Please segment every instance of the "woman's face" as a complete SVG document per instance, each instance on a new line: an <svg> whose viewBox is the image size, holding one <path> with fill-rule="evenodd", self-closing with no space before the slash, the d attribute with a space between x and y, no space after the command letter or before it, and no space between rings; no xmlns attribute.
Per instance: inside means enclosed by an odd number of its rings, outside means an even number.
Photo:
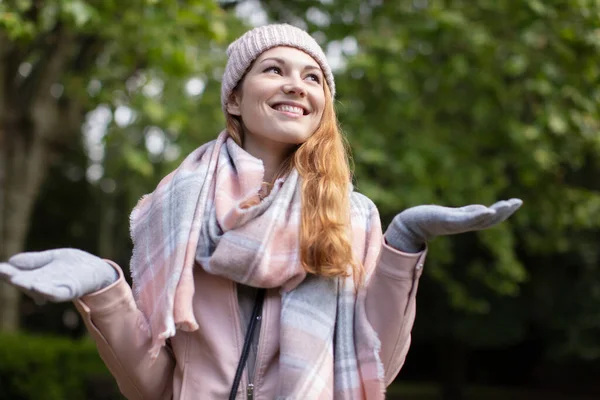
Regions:
<svg viewBox="0 0 600 400"><path fill-rule="evenodd" d="M227 110L230 114L240 116L244 126L244 141L260 142L262 146L285 147L289 148L306 141L316 130L321 120L325 104L324 83L324 75L319 65L312 57L300 50L289 47L275 47L261 54L247 73L239 89L232 96L227 105Z"/></svg>

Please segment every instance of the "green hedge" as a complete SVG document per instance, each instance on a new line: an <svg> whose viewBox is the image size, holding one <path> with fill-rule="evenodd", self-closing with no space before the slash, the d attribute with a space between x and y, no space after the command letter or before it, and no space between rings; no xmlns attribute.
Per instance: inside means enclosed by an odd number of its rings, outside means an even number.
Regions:
<svg viewBox="0 0 600 400"><path fill-rule="evenodd" d="M94 343L87 339L75 340L61 337L33 335L20 333L14 335L0 334L0 400L76 400L80 399L93 400L111 400L122 399L114 381L98 354Z"/></svg>

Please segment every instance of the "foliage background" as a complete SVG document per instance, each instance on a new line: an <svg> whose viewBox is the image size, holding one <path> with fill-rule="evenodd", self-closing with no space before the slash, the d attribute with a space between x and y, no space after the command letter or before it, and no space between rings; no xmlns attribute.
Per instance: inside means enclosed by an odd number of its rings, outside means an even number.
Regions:
<svg viewBox="0 0 600 400"><path fill-rule="evenodd" d="M338 115L353 148L356 187L378 204L385 225L403 208L428 203L456 206L472 203L490 204L501 198L518 197L524 200L524 207L508 222L485 232L438 239L431 243L426 273L421 284L413 347L397 382L437 382L445 399L466 397L471 384L559 390L567 396L600 393L595 377L600 369L600 108L600 2L596 0L453 1L429 0L215 1L131 0L126 3L73 0L0 1L0 254L3 259L22 250L74 246L129 265L128 213L140 196L148 192L193 148L215 137L224 124L219 104L219 87L227 44L250 26L271 21L288 22L308 29L327 51L336 73ZM85 333L71 305L40 305L1 285L0 331L51 334L75 338Z"/></svg>

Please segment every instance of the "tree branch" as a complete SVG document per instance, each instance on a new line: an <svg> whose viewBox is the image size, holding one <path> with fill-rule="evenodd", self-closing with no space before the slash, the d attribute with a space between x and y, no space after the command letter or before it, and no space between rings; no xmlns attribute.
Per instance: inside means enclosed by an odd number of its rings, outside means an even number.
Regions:
<svg viewBox="0 0 600 400"><path fill-rule="evenodd" d="M219 3L218 4L223 10L228 11L235 8L238 5L244 1L245 0L230 0L226 1L222 0L217 2Z"/></svg>
<svg viewBox="0 0 600 400"><path fill-rule="evenodd" d="M29 108L33 102L35 97L40 93L42 84L48 81L48 75L52 74L57 65L57 58L63 57L61 47L63 39L60 25L56 25L53 30L44 35L39 35L34 44L28 48L27 55L28 61L33 63L31 71L27 77L21 81L18 87L19 101L19 106L23 109Z"/></svg>
<svg viewBox="0 0 600 400"><path fill-rule="evenodd" d="M74 41L63 29L59 28L54 39L53 45L48 47L44 57L36 64L36 70L34 76L33 84L28 94L25 105L31 110L31 116L33 120L34 130L37 133L49 133L48 127L53 126L58 116L56 108L56 99L51 96L50 89L53 84L60 82L67 66L71 60L75 50Z"/></svg>
<svg viewBox="0 0 600 400"><path fill-rule="evenodd" d="M55 121L54 125L49 127L52 133L52 137L47 137L48 140L52 140L48 144L51 146L59 145L62 143L67 143L72 140L77 135L81 133L82 121L84 120L85 112L86 111L79 101L72 99L64 99L59 102L57 109L58 117Z"/></svg>
<svg viewBox="0 0 600 400"><path fill-rule="evenodd" d="M71 70L79 73L84 72L89 72L88 69L92 67L101 53L105 44L103 40L96 36L84 36L79 41L77 54L73 59L73 64Z"/></svg>
<svg viewBox="0 0 600 400"><path fill-rule="evenodd" d="M18 62L19 56L18 51L12 42L6 34L0 31L0 127L6 115L10 115L9 110L6 109L10 103L9 99L12 97L12 90L14 78L14 73L18 68Z"/></svg>

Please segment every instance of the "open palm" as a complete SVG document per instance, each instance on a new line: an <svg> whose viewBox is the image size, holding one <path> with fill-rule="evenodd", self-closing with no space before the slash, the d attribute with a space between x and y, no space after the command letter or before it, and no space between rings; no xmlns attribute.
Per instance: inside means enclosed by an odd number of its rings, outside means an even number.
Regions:
<svg viewBox="0 0 600 400"><path fill-rule="evenodd" d="M114 268L98 257L81 250L67 248L36 252L28 252L18 254L12 257L5 263L0 263L0 278L19 288L26 293L34 297L39 297L55 302L69 301L98 290L109 285L117 279L118 275Z"/></svg>

